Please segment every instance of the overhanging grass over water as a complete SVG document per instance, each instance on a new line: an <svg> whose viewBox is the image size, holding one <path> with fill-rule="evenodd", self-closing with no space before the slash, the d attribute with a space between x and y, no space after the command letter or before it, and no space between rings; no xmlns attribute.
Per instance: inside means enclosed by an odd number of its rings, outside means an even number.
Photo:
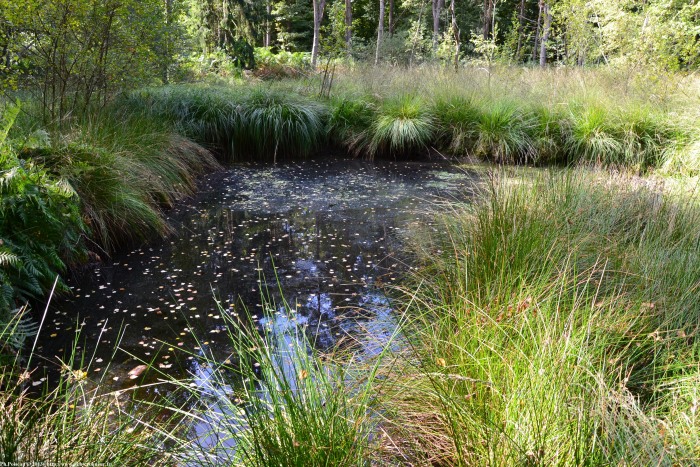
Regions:
<svg viewBox="0 0 700 467"><path fill-rule="evenodd" d="M643 465L676 465L696 462L700 455L698 340L700 308L697 291L700 281L700 208L696 200L639 179L575 172L497 177L478 204L455 208L435 229L426 229L416 237L416 253L423 266L406 292L414 322L406 331L421 362L417 367L405 365L397 375L394 388L384 400L392 410L393 440L400 449L387 445L389 453L467 465L595 465L628 462Z"/></svg>
<svg viewBox="0 0 700 467"><path fill-rule="evenodd" d="M349 354L335 362L315 352L303 326L298 323L282 327L276 325L276 317L281 314L293 316L296 311L286 303L276 305L266 297L265 302L265 321L259 323L246 311L239 315L221 308L232 352L223 363L213 354L203 356L203 365L208 368L192 383L186 380L173 383L202 409L190 410L183 420L194 425L191 442L182 441L180 456L187 465L303 466L308 465L365 465L372 453L370 449L377 419L374 414L379 357L371 363L360 364ZM162 406L167 410L179 411L180 407ZM388 348L398 330L394 329L394 334L384 348Z"/></svg>
<svg viewBox="0 0 700 467"><path fill-rule="evenodd" d="M669 170L694 167L692 162L696 157L692 144L697 138L697 126L690 106L693 96L679 91L688 84L679 79L675 87L628 82L624 87L609 73L537 71L506 81L507 73L495 69L487 81L481 70L464 69L459 75L438 70L411 70L398 74L393 70L361 70L344 70L328 99L316 96L316 81L284 81L276 83L244 83L233 86L181 85L133 92L120 101L126 107L171 122L175 130L208 146L227 158L238 160L274 160L279 158L306 156L326 146L337 147L363 157L417 158L440 155L461 157L470 156L500 163L572 164L589 163L645 170L667 166Z"/></svg>
<svg viewBox="0 0 700 467"><path fill-rule="evenodd" d="M325 138L324 128L325 107L312 99L259 86L224 87L220 86L175 86L171 87L146 89L132 93L121 102L131 109L170 122L175 130L209 147L220 154L224 160L265 160L274 161L278 159L304 157L316 150Z"/></svg>

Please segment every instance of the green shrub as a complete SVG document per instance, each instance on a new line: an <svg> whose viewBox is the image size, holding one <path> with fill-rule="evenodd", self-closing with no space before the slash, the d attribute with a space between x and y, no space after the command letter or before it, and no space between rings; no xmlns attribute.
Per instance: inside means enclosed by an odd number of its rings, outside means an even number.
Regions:
<svg viewBox="0 0 700 467"><path fill-rule="evenodd" d="M270 47L259 47L255 49L255 59L256 67L253 74L262 79L269 79L292 78L300 76L311 69L311 57L310 53L304 52L290 52L282 50L273 53Z"/></svg>

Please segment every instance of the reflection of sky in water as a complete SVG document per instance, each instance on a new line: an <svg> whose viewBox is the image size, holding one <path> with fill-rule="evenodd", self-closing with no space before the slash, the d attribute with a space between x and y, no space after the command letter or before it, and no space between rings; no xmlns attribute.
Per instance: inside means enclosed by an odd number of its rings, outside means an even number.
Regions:
<svg viewBox="0 0 700 467"><path fill-rule="evenodd" d="M225 359L230 351L221 313L241 314L243 305L263 324L283 333L299 327L317 348L326 350L343 340L370 354L377 353L397 324L380 283L393 283L401 270L398 255L402 229L436 209L435 198L462 197L473 188L476 176L449 167L423 163L398 163L327 159L273 166L240 165L210 176L202 181L200 194L182 203L168 214L175 233L169 238L142 245L94 268L71 282L75 296L53 306L42 332L40 354L53 364L70 349L77 328L80 332L79 349L92 354L102 327L106 328L95 355L103 362L110 361L120 328L125 330L111 368L92 364L89 376L123 387L133 384L126 373L144 360L176 377L195 375L202 381L207 378L195 355L183 356L179 349L210 350L216 358ZM271 318L264 318L262 295L275 305ZM284 309L285 299L291 312Z"/></svg>

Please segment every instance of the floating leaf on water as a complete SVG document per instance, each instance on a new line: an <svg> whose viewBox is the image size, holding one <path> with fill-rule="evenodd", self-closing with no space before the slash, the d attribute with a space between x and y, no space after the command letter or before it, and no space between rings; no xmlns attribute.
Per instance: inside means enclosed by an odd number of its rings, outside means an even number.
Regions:
<svg viewBox="0 0 700 467"><path fill-rule="evenodd" d="M135 379L139 377L148 367L148 366L143 364L135 367L128 372L128 375L130 379Z"/></svg>

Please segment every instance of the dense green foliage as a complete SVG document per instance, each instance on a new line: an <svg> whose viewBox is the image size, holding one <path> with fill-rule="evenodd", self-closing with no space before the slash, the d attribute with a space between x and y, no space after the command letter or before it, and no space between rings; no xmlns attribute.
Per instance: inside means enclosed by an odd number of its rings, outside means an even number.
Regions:
<svg viewBox="0 0 700 467"><path fill-rule="evenodd" d="M459 206L413 237L420 268L405 284L407 353L359 365L354 361L320 362L302 337L258 328L222 311L235 353L224 365L212 355L197 354L211 369L211 388L173 380L187 405L156 405L156 410L193 423L206 417L224 442L213 447L172 426L158 426L150 413L124 413L118 392L101 397L87 389L87 374L76 360L63 366L57 387L34 399L25 392L32 377L17 361L0 372L0 459L9 462L230 465L365 465L369 463L436 465L686 465L700 459L698 344L700 213L696 196L683 183L604 175L590 168L614 168L642 174L700 176L699 82L693 75L700 66L700 2L696 0L107 0L0 0L0 103L23 101L22 108L4 104L0 128L0 353L13 354L33 328L24 319L28 301L44 298L67 267L88 257L97 262L125 243L171 232L162 210L195 190L196 178L222 161L269 161L310 156L334 148L365 158L459 157L503 164L578 166L557 174L494 175L473 206ZM245 382L232 390L230 374Z"/></svg>
<svg viewBox="0 0 700 467"><path fill-rule="evenodd" d="M35 131L28 138L26 130L18 129L14 140L7 137L19 111L19 107L6 107L4 114L4 129L1 135L0 154L0 325L4 326L11 321L13 311L25 305L32 299L42 299L57 279L58 291L65 291L65 284L59 277L68 266L87 260L88 249L96 251L97 257L108 254L117 245L131 240L170 232L161 209L194 190L196 175L219 166L209 152L192 142L169 131L162 125L133 114L121 114L113 109L109 113L95 114L71 127L66 126L52 139L45 133ZM20 341L13 338L15 348Z"/></svg>
<svg viewBox="0 0 700 467"><path fill-rule="evenodd" d="M20 90L41 104L43 119L59 125L65 116L85 114L94 105L105 106L110 97L121 90L213 75L228 78L259 65L258 76L268 77L308 73L314 23L310 0L251 1L247 0L190 0L98 2L24 0L0 3L0 81L3 91ZM422 63L442 63L458 69L469 62L490 68L494 63L580 65L609 65L632 73L644 69L653 80L670 71L693 71L700 63L700 4L696 1L661 0L616 2L571 0L500 0L433 1L388 0L383 39L377 44L379 2L371 0L327 0L318 26L321 55L350 64L369 59L389 64L414 65Z"/></svg>
<svg viewBox="0 0 700 467"><path fill-rule="evenodd" d="M84 253L82 236L86 229L81 217L76 193L67 181L52 177L43 169L32 162L18 158L6 137L20 108L5 108L3 127L0 137L0 326L4 329L12 322L14 313L29 299L38 299L58 281L59 291L65 286L58 276L66 269L66 262L79 260ZM7 344L16 347L21 344L21 333L3 334L3 347Z"/></svg>

